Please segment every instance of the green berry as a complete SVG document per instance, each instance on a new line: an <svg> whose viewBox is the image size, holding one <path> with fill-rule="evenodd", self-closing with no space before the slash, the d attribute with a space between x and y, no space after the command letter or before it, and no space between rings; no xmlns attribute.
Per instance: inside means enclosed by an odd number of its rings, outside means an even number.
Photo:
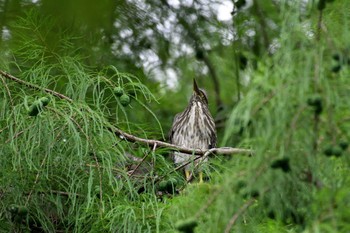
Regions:
<svg viewBox="0 0 350 233"><path fill-rule="evenodd" d="M115 87L113 91L114 91L114 93L117 97L121 97L124 93L124 91L122 87L118 86L116 87Z"/></svg>
<svg viewBox="0 0 350 233"><path fill-rule="evenodd" d="M236 183L235 187L237 191L238 191L246 187L247 185L247 183L245 181L241 180L240 180Z"/></svg>
<svg viewBox="0 0 350 233"><path fill-rule="evenodd" d="M340 157L342 155L342 151L343 151L341 147L339 146L334 146L333 149L333 155L337 157Z"/></svg>
<svg viewBox="0 0 350 233"><path fill-rule="evenodd" d="M124 95L120 96L120 102L124 107L128 105L129 105L130 101L130 97L126 94L122 94Z"/></svg>
<svg viewBox="0 0 350 233"><path fill-rule="evenodd" d="M315 95L310 97L309 97L307 101L308 105L311 106L315 107L322 106L322 99L319 95Z"/></svg>
<svg viewBox="0 0 350 233"><path fill-rule="evenodd" d="M349 144L347 141L343 140L342 139L339 143L340 148L343 148L341 149L346 150L348 148Z"/></svg>
<svg viewBox="0 0 350 233"><path fill-rule="evenodd" d="M333 154L333 146L332 145L328 145L324 150L324 154L327 156L332 156Z"/></svg>
<svg viewBox="0 0 350 233"><path fill-rule="evenodd" d="M333 73L337 73L342 69L342 65L340 64L338 64L334 66L333 65L332 69L331 69Z"/></svg>
<svg viewBox="0 0 350 233"><path fill-rule="evenodd" d="M161 191L165 191L167 187L167 181L163 180L159 183L159 190Z"/></svg>
<svg viewBox="0 0 350 233"><path fill-rule="evenodd" d="M28 213L28 208L24 206L19 206L18 209L18 214L22 216L26 216Z"/></svg>
<svg viewBox="0 0 350 233"><path fill-rule="evenodd" d="M320 12L321 11L326 7L326 0L319 0L318 5L317 3L317 8Z"/></svg>
<svg viewBox="0 0 350 233"><path fill-rule="evenodd" d="M282 171L287 173L288 172L291 170L289 163L289 158L282 158L284 159L279 159L274 161L271 165L271 168L276 169L281 169Z"/></svg>
<svg viewBox="0 0 350 233"><path fill-rule="evenodd" d="M316 94L317 95L312 96L307 99L307 103L308 105L313 107L315 112L315 114L319 115L322 111L323 109L322 104L322 100L321 96L320 96Z"/></svg>
<svg viewBox="0 0 350 233"><path fill-rule="evenodd" d="M190 218L190 219L180 221L175 224L176 229L181 232L188 233L192 233L194 232L194 228L198 225L197 221L194 219Z"/></svg>
<svg viewBox="0 0 350 233"><path fill-rule="evenodd" d="M37 116L42 109L43 107L43 103L39 100L35 101L34 101L32 105L29 108L28 112L29 116Z"/></svg>
<svg viewBox="0 0 350 233"><path fill-rule="evenodd" d="M341 156L343 151L342 147L338 146L339 145L333 146L334 145L329 145L325 148L324 153L327 156L332 156L339 157Z"/></svg>
<svg viewBox="0 0 350 233"><path fill-rule="evenodd" d="M50 100L51 99L47 97L43 97L38 100L40 101L42 101L40 102L44 105L42 106L47 106L49 104Z"/></svg>
<svg viewBox="0 0 350 233"><path fill-rule="evenodd" d="M260 194L259 191L255 190L253 190L250 192L250 196L253 198L258 198Z"/></svg>
<svg viewBox="0 0 350 233"><path fill-rule="evenodd" d="M332 57L335 61L340 61L341 60L341 56L337 53L335 54L333 54Z"/></svg>
<svg viewBox="0 0 350 233"><path fill-rule="evenodd" d="M162 180L159 184L158 189L159 191L163 191L169 193L173 193L175 192L175 188L177 184L177 180L173 178L171 178L167 180Z"/></svg>

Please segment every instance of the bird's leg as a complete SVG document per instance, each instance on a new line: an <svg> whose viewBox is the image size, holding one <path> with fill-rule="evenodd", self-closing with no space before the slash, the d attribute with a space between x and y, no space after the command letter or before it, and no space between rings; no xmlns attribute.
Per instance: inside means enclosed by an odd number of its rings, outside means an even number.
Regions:
<svg viewBox="0 0 350 233"><path fill-rule="evenodd" d="M199 183L203 183L203 174L200 170L199 175Z"/></svg>
<svg viewBox="0 0 350 233"><path fill-rule="evenodd" d="M185 170L185 174L186 180L187 182L190 178L190 174L191 176L190 171L186 170Z"/></svg>

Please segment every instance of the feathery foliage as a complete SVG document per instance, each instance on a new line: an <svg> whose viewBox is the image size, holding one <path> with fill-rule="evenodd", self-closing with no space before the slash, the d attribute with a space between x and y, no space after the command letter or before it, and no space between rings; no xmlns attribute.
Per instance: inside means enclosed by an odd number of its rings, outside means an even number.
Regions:
<svg viewBox="0 0 350 233"><path fill-rule="evenodd" d="M348 1L301 1L297 4L289 1L270 1L264 2L253 0L250 5L236 0L231 24L216 19L212 8L199 1L178 6L166 1L121 1L118 6L110 1L102 1L98 8L106 13L88 17L93 10L86 6L75 21L70 14L83 3L72 4L64 19L54 19L59 11L48 0L37 3L23 1L17 8L11 0L0 5L5 13L12 9L18 9L18 17L5 17L1 23L2 31L0 69L14 76L0 75L0 230L6 232L269 232L350 232L349 191L349 86L349 52L348 48L350 8ZM167 160L168 148L157 149L127 140L113 131L113 126L143 138L164 140L173 116L185 106L190 87L186 82L194 77L202 81L208 92L210 107L216 117L219 145L254 149L253 156L213 156L206 171L208 182L202 185L186 184L182 174ZM182 77L170 91L157 76L173 73ZM211 77L212 83L206 82Z"/></svg>

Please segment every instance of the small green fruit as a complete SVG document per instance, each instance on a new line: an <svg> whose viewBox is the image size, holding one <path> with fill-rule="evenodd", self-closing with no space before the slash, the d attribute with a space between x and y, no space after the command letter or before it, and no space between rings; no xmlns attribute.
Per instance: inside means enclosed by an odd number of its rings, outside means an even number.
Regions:
<svg viewBox="0 0 350 233"><path fill-rule="evenodd" d="M326 7L326 0L319 0L318 5L317 3L317 8L320 12L321 11Z"/></svg>
<svg viewBox="0 0 350 233"><path fill-rule="evenodd" d="M130 101L130 97L126 94L122 94L124 95L120 96L120 102L124 107L128 105L129 105Z"/></svg>
<svg viewBox="0 0 350 233"><path fill-rule="evenodd" d="M347 141L343 140L342 139L339 143L339 145L342 150L346 150L348 148L349 144Z"/></svg>
<svg viewBox="0 0 350 233"><path fill-rule="evenodd" d="M324 154L327 156L332 156L333 154L333 146L332 145L328 145L324 150Z"/></svg>
<svg viewBox="0 0 350 233"><path fill-rule="evenodd" d="M328 145L325 149L324 152L325 155L328 156L333 156L340 157L342 155L343 149L339 146Z"/></svg>
<svg viewBox="0 0 350 233"><path fill-rule="evenodd" d="M26 216L28 213L28 208L24 206L19 206L18 209L18 214L22 216Z"/></svg>
<svg viewBox="0 0 350 233"><path fill-rule="evenodd" d="M289 158L282 158L284 159L279 159L274 161L271 165L271 168L275 169L279 169L279 167L282 171L287 173L288 172L291 170L289 163Z"/></svg>
<svg viewBox="0 0 350 233"><path fill-rule="evenodd" d="M177 180L175 178L171 178L167 180L162 180L159 184L158 189L159 191L163 191L169 193L173 193L175 192L175 188L177 184Z"/></svg>
<svg viewBox="0 0 350 233"><path fill-rule="evenodd" d="M178 180L175 178L173 177L169 179L168 182L169 183L174 186L176 186L178 184Z"/></svg>
<svg viewBox="0 0 350 233"><path fill-rule="evenodd" d="M122 87L118 86L116 87L115 87L113 91L114 91L114 94L118 97L122 96L124 93L124 91Z"/></svg>
<svg viewBox="0 0 350 233"><path fill-rule="evenodd" d="M163 180L159 183L159 190L162 191L166 190L167 186L167 181Z"/></svg>
<svg viewBox="0 0 350 233"><path fill-rule="evenodd" d="M315 113L315 114L320 115L323 109L322 104L322 100L321 96L317 95L316 95L309 97L307 101L307 104L310 106L314 107Z"/></svg>
<svg viewBox="0 0 350 233"><path fill-rule="evenodd" d="M29 116L37 116L42 109L43 107L43 103L39 100L35 101L34 101L32 105L29 108L28 112Z"/></svg>
<svg viewBox="0 0 350 233"><path fill-rule="evenodd" d="M40 101L42 101L40 102L44 105L42 106L47 106L49 104L50 100L51 99L47 97L43 97L38 100Z"/></svg>
<svg viewBox="0 0 350 233"><path fill-rule="evenodd" d="M332 57L335 61L340 61L341 60L341 56L337 53L335 54L333 54Z"/></svg>
<svg viewBox="0 0 350 233"><path fill-rule="evenodd" d="M334 66L333 66L331 70L332 70L333 73L338 73L341 69L342 68L341 64L339 64Z"/></svg>
<svg viewBox="0 0 350 233"><path fill-rule="evenodd" d="M181 232L188 233L192 233L194 232L194 228L198 225L197 221L194 219L191 218L189 219L177 222L175 225L176 229Z"/></svg>
<svg viewBox="0 0 350 233"><path fill-rule="evenodd" d="M267 216L271 219L276 219L276 215L274 211L272 210L270 210L267 214Z"/></svg>
<svg viewBox="0 0 350 233"><path fill-rule="evenodd" d="M308 105L316 107L318 106L322 106L322 99L319 95L315 95L310 97L309 97L307 101Z"/></svg>
<svg viewBox="0 0 350 233"><path fill-rule="evenodd" d="M339 146L334 146L333 149L333 155L337 157L340 157L342 155L342 151L343 151L341 147Z"/></svg>
<svg viewBox="0 0 350 233"><path fill-rule="evenodd" d="M247 186L246 182L242 180L239 180L236 185L236 189L239 190L240 190L245 187Z"/></svg>

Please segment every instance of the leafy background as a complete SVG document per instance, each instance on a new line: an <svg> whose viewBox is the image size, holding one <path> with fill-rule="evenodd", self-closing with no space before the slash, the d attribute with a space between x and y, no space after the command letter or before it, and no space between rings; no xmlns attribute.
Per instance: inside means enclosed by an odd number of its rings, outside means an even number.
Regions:
<svg viewBox="0 0 350 233"><path fill-rule="evenodd" d="M349 73L350 3L344 0L268 1L247 0L229 1L196 0L192 1L90 1L52 1L2 0L0 4L1 41L0 69L24 81L24 83L1 76L0 97L0 228L2 232L178 232L336 232L350 232L349 148ZM254 149L254 155L215 155L206 170L207 182L203 184L186 184L182 175L168 159L169 150L165 148L155 150L143 144L127 142L109 129L115 127L142 138L165 140L174 115L184 109L190 96L193 77L208 92L211 112L215 116L220 146ZM49 97L49 104L38 108L36 116L30 116L30 109L44 97ZM115 92L115 87L119 87L132 101L126 105ZM41 89L53 90L69 98L64 100ZM221 13L228 10L232 13L225 21L219 17ZM42 88L31 88L31 84Z"/></svg>

